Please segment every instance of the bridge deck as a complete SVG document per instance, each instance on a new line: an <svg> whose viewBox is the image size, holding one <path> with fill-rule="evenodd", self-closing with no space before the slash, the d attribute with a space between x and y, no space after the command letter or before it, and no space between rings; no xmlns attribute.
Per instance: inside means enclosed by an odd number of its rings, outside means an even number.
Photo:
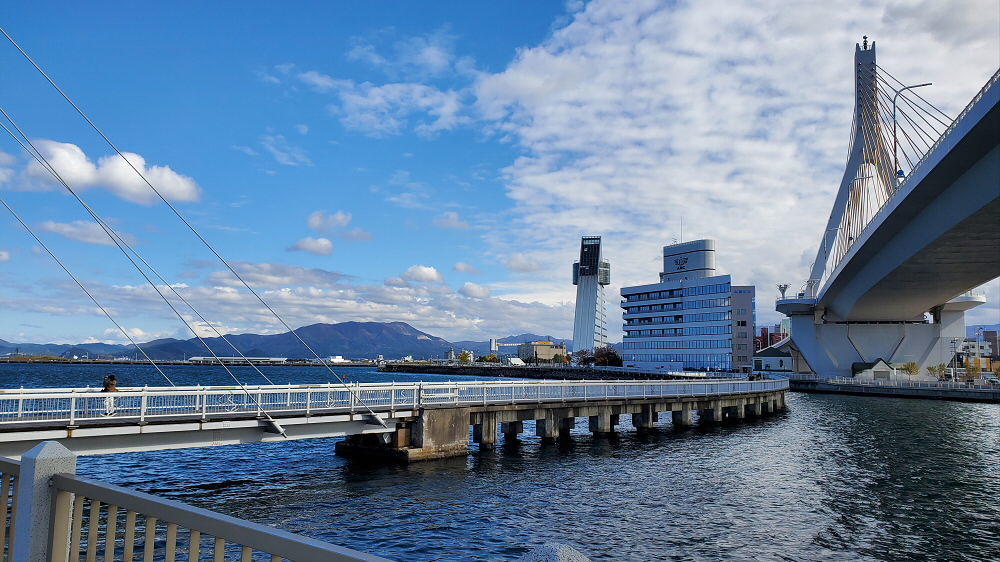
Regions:
<svg viewBox="0 0 1000 562"><path fill-rule="evenodd" d="M706 380L700 381L483 381L419 383L377 383L342 385L285 385L242 387L127 388L113 394L87 389L21 389L0 391L0 453L15 457L41 440L56 439L80 454L163 449L291 439L321 438L395 431L397 423L412 421L423 411L446 409L497 409L529 405L541 408L632 403L654 400L675 402L787 390L787 381ZM281 425L277 428L268 417Z"/></svg>

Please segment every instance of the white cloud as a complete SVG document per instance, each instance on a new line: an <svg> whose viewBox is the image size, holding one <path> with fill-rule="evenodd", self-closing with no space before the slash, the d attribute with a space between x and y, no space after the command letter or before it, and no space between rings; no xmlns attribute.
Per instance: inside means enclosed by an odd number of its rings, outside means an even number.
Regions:
<svg viewBox="0 0 1000 562"><path fill-rule="evenodd" d="M258 152L252 148L247 146L239 145L233 145L229 148L236 151L241 152L249 156L257 156Z"/></svg>
<svg viewBox="0 0 1000 562"><path fill-rule="evenodd" d="M95 187L104 188L124 199L136 203L149 205L158 200L157 196L135 171L133 167L144 175L149 181L166 199L174 201L199 201L201 191L193 179L173 171L169 166L152 165L147 167L145 159L139 154L125 152L128 163L117 155L102 156L95 165L77 145L49 140L34 141L39 151L64 180L73 188L79 190ZM32 159L26 169L26 176L40 180L47 188L56 185L54 179L42 165Z"/></svg>
<svg viewBox="0 0 1000 562"><path fill-rule="evenodd" d="M489 132L523 151L501 174L516 217L486 234L498 253L509 247L533 247L533 257L547 253L546 262L571 264L582 234L601 234L619 286L654 282L660 269L659 248L678 236L682 216L685 239L716 238L719 266L739 283L754 283L760 291L758 316L762 323L778 320L767 296L777 282L801 281L807 273L799 262L804 252L814 254L841 178L851 125L854 43L860 40L859 20L877 41L880 65L904 81L936 83L921 94L954 116L998 67L997 2L986 0L945 8L932 2L867 4L754 2L653 3L593 0L539 45L521 49L505 70L480 76L475 86L476 107ZM545 268L531 278L551 288L530 291L572 298L564 268ZM526 256L512 256L504 263L514 271L533 271L537 262ZM935 14L945 21L946 32L939 32Z"/></svg>
<svg viewBox="0 0 1000 562"><path fill-rule="evenodd" d="M4 250L0 250L0 262L5 262L10 260L10 255L9 251Z"/></svg>
<svg viewBox="0 0 1000 562"><path fill-rule="evenodd" d="M288 166L312 165L311 159L306 155L304 150L299 147L291 145L283 135L273 134L265 134L261 136L261 144L274 158L280 164Z"/></svg>
<svg viewBox="0 0 1000 562"><path fill-rule="evenodd" d="M40 228L45 231L54 233L81 242L100 245L114 245L114 242L98 223L91 221L85 221L79 220L68 223L63 223L52 221L46 221L41 224ZM136 239L126 234L118 233L123 239L130 244L134 244Z"/></svg>
<svg viewBox="0 0 1000 562"><path fill-rule="evenodd" d="M491 293L488 287L469 282L465 282L458 292L465 297L480 299L484 299L489 297Z"/></svg>
<svg viewBox="0 0 1000 562"><path fill-rule="evenodd" d="M363 62L381 70L393 79L404 78L414 80L422 80L449 75L468 73L473 70L471 58L465 57L457 57L454 52L455 37L444 28L429 34L403 37L394 41L390 47L381 49L390 53L382 55L376 45L357 38L356 43L347 53L348 60Z"/></svg>
<svg viewBox="0 0 1000 562"><path fill-rule="evenodd" d="M456 262L453 266L453 270L466 273L475 274L481 273L478 269L472 265L464 262Z"/></svg>
<svg viewBox="0 0 1000 562"><path fill-rule="evenodd" d="M308 133L310 129L308 125L304 124L296 124L295 127L296 130L299 134L304 135L308 134Z"/></svg>
<svg viewBox="0 0 1000 562"><path fill-rule="evenodd" d="M469 223L460 219L458 213L453 211L447 211L443 213L433 221L434 225L446 229L464 229L469 227Z"/></svg>
<svg viewBox="0 0 1000 562"><path fill-rule="evenodd" d="M464 123L469 122L469 118L461 115L463 108L460 91L442 90L429 85L413 83L392 83L381 85L349 82L338 89L339 104L330 106L331 113L340 118L341 124L350 129L358 130L374 138L401 134L405 128L412 127L421 136L432 136L441 131L452 130Z"/></svg>
<svg viewBox="0 0 1000 562"><path fill-rule="evenodd" d="M333 287L348 277L342 273L316 268L305 268L291 265L240 261L232 264L242 278L253 287L266 288L274 288L300 286L304 285L325 288ZM244 286L227 270L221 270L210 273L206 280L211 286L240 287Z"/></svg>
<svg viewBox="0 0 1000 562"><path fill-rule="evenodd" d="M303 251L317 255L329 255L333 249L333 243L328 239L320 237L316 238L310 237L306 237L299 240L289 248L289 251Z"/></svg>
<svg viewBox="0 0 1000 562"><path fill-rule="evenodd" d="M315 230L323 232L331 231L339 227L346 226L351 222L352 214L339 210L331 214L324 210L317 210L310 214L307 219L307 223L309 227Z"/></svg>
<svg viewBox="0 0 1000 562"><path fill-rule="evenodd" d="M337 80L327 75L314 71L309 71L298 74L298 78L303 82L321 92L332 91L342 87L349 87L353 85L351 81Z"/></svg>
<svg viewBox="0 0 1000 562"><path fill-rule="evenodd" d="M384 285L391 287L410 287L410 283L404 279L397 276L392 276L384 279Z"/></svg>
<svg viewBox="0 0 1000 562"><path fill-rule="evenodd" d="M519 272L533 272L541 269L541 265L534 259L522 253L515 253L503 260L503 264L512 271Z"/></svg>
<svg viewBox="0 0 1000 562"><path fill-rule="evenodd" d="M443 278L439 272L433 266L413 265L406 270L401 276L401 278L408 281L423 282L429 283L431 282L438 283L443 282Z"/></svg>
<svg viewBox="0 0 1000 562"><path fill-rule="evenodd" d="M372 234L359 227L356 227L348 231L339 234L337 235L348 240L361 241L367 241L373 238Z"/></svg>
<svg viewBox="0 0 1000 562"><path fill-rule="evenodd" d="M14 164L16 161L16 157L6 152L0 151L0 166L8 166Z"/></svg>

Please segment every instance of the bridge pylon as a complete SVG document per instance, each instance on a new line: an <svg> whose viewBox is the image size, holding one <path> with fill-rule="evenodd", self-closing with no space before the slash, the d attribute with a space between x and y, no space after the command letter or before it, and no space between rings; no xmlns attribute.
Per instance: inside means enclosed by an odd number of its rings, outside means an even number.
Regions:
<svg viewBox="0 0 1000 562"><path fill-rule="evenodd" d="M775 347L791 352L794 370L827 378L855 376L866 365L882 360L896 368L891 376L908 380L935 379L928 367L952 363L956 344L965 339L965 311L985 303L985 297L967 292L1000 275L1000 228L1000 188L995 179L1000 176L1000 70L993 76L954 121L911 90L927 83L907 87L877 64L875 45L866 41L854 50L855 99L851 141L845 170L806 283L797 294L777 299L776 309L790 318L791 336ZM915 362L918 373L907 376L898 367Z"/></svg>

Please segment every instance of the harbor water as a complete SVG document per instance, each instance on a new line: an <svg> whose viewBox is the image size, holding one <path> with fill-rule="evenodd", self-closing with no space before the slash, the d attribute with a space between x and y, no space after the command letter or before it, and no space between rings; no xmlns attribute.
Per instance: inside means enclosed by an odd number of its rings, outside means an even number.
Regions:
<svg viewBox="0 0 1000 562"><path fill-rule="evenodd" d="M666 415L655 434L638 435L623 415L617 438L593 440L581 418L570 442L542 446L528 422L519 443L500 443L495 453L471 451L469 457L396 466L351 463L334 455L334 439L80 457L78 473L394 559L415 560L515 559L549 540L569 544L596 560L719 559L804 560L1000 559L1000 406L942 401L789 393L787 411L763 419L674 431ZM121 387L165 384L151 368L142 366L0 365L0 387L99 386L103 375L114 371ZM219 367L175 366L166 371L177 384L232 384ZM264 371L277 383L330 382L329 372L317 367L270 367ZM342 369L352 382L446 380L457 377L379 373L367 368ZM247 383L262 383L249 368L235 369Z"/></svg>

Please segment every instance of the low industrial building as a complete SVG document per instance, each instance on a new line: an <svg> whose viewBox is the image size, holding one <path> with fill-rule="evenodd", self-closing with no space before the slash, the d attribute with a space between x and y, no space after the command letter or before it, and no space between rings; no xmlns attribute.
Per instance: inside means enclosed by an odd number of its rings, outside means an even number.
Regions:
<svg viewBox="0 0 1000 562"><path fill-rule="evenodd" d="M565 344L557 344L551 341L537 341L523 343L518 346L518 357L527 362L534 362L541 361L550 362L558 355L565 357L567 354L567 348Z"/></svg>

